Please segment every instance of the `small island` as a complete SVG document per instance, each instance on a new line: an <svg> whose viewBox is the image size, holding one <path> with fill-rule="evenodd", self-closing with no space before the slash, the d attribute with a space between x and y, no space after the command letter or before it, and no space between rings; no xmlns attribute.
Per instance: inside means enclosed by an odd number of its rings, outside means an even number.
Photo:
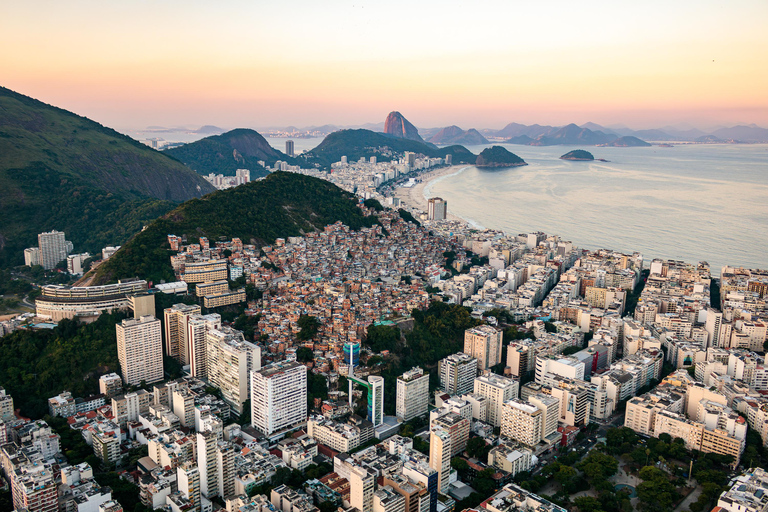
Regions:
<svg viewBox="0 0 768 512"><path fill-rule="evenodd" d="M589 152L581 149L571 151L561 156L560 159L566 160L581 161L594 161L595 159L593 155Z"/></svg>
<svg viewBox="0 0 768 512"><path fill-rule="evenodd" d="M500 146L492 146L492 147L484 149L478 156L476 160L476 166L480 168L502 168L528 165L523 159Z"/></svg>
<svg viewBox="0 0 768 512"><path fill-rule="evenodd" d="M620 137L610 142L605 144L601 144L601 146L618 147L650 147L650 144L636 137L632 136L623 136L625 137Z"/></svg>

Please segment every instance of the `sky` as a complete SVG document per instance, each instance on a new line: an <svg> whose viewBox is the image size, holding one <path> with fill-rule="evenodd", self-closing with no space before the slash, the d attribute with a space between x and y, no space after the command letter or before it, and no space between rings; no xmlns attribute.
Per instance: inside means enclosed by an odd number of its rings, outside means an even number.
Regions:
<svg viewBox="0 0 768 512"><path fill-rule="evenodd" d="M750 123L768 127L768 4L765 0L604 2L572 1L400 1L231 1L80 1L4 0L0 5L0 85L120 129L136 129L148 126L198 126L210 123L224 128L282 126L351 125L383 121L389 111L398 110L419 128L456 124L464 128L500 128L510 122L560 125L572 122L624 125L637 129L683 124L705 127Z"/></svg>

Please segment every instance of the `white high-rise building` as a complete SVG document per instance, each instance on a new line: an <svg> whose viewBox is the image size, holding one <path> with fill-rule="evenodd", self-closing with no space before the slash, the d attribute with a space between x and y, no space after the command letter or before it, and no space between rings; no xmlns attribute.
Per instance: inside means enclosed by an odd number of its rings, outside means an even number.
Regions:
<svg viewBox="0 0 768 512"><path fill-rule="evenodd" d="M360 465L345 452L334 457L334 470L340 477L348 479L350 495L349 500L351 506L362 512L373 512L374 493L377 474Z"/></svg>
<svg viewBox="0 0 768 512"><path fill-rule="evenodd" d="M457 353L440 360L439 364L440 378L440 385L443 390L452 395L463 395L472 392L474 387L474 380L477 375L477 360L469 355L462 353Z"/></svg>
<svg viewBox="0 0 768 512"><path fill-rule="evenodd" d="M40 251L39 247L32 247L24 250L25 264L27 266L41 265L40 256Z"/></svg>
<svg viewBox="0 0 768 512"><path fill-rule="evenodd" d="M501 425L502 411L503 404L507 401L518 397L519 393L519 381L491 373L487 373L478 377L474 381L474 394L485 397L487 400L486 421L493 426L497 427Z"/></svg>
<svg viewBox="0 0 768 512"><path fill-rule="evenodd" d="M260 370L251 372L251 385L252 425L266 435L270 435L277 431L297 425L305 421L307 417L307 371L306 367L294 361L274 363Z"/></svg>
<svg viewBox="0 0 768 512"><path fill-rule="evenodd" d="M545 439L557 431L558 421L560 416L559 412L560 406L560 400L556 397L544 394L536 394L528 397L528 402L533 405L538 409L542 411L543 416L541 438Z"/></svg>
<svg viewBox="0 0 768 512"><path fill-rule="evenodd" d="M122 371L124 383L132 385L138 385L143 381L147 384L160 381L164 379L161 328L161 322L153 316L143 316L138 319L124 319L121 324L116 324L118 356Z"/></svg>
<svg viewBox="0 0 768 512"><path fill-rule="evenodd" d="M450 463L452 452L451 433L440 427L433 427L430 432L430 443L429 466L438 473L438 489L440 493L447 494L448 489L450 482L451 467Z"/></svg>
<svg viewBox="0 0 768 512"><path fill-rule="evenodd" d="M217 447L218 443L223 437L221 430L208 430L196 433L197 463L200 474L200 488L202 495L209 499L220 495L220 490L221 484L218 477L219 473L217 463Z"/></svg>
<svg viewBox="0 0 768 512"><path fill-rule="evenodd" d="M384 378L379 376L369 376L367 380L371 391L368 396L368 407L369 419L373 424L376 427L382 424L384 416L383 410L384 396Z"/></svg>
<svg viewBox="0 0 768 512"><path fill-rule="evenodd" d="M221 390L223 398L234 410L239 416L243 411L243 403L249 398L249 376L251 371L261 370L261 349L252 343L245 341L242 333L231 328L223 327L219 329L212 329L207 332L206 343L207 377L210 383Z"/></svg>
<svg viewBox="0 0 768 512"><path fill-rule="evenodd" d="M513 399L508 401L503 405L501 429L501 436L516 440L528 446L536 446L541 440L541 435L543 430L542 425L544 419L542 411L532 404Z"/></svg>
<svg viewBox="0 0 768 512"><path fill-rule="evenodd" d="M181 362L190 366L190 375L200 378L208 378L207 352L206 347L208 333L213 330L221 328L221 317L217 314L213 313L206 315L193 315L186 319L186 345L181 351Z"/></svg>
<svg viewBox="0 0 768 512"><path fill-rule="evenodd" d="M178 490L190 501L192 511L197 511L201 510L201 500L200 473L198 468L193 462L187 461L177 468L177 480Z"/></svg>
<svg viewBox="0 0 768 512"><path fill-rule="evenodd" d="M201 307L198 305L176 304L171 307L164 310L164 339L166 350L166 354L182 362L181 353L186 351L187 322L190 316L201 314Z"/></svg>
<svg viewBox="0 0 768 512"><path fill-rule="evenodd" d="M397 379L396 410L397 418L403 421L408 421L416 417L427 414L429 402L429 373L424 372L423 368L415 367L405 373Z"/></svg>
<svg viewBox="0 0 768 512"><path fill-rule="evenodd" d="M49 270L55 268L57 264L66 259L68 254L68 242L65 238L65 233L54 230L50 232L45 232L38 235L39 260L44 269Z"/></svg>
<svg viewBox="0 0 768 512"><path fill-rule="evenodd" d="M445 220L447 216L447 201L439 197L435 197L428 200L428 220Z"/></svg>

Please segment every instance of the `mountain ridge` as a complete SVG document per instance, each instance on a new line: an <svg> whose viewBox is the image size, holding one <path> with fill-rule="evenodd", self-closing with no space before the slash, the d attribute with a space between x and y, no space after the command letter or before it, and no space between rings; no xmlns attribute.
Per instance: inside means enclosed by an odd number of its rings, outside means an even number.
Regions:
<svg viewBox="0 0 768 512"><path fill-rule="evenodd" d="M295 160L276 149L272 147L264 137L256 131L248 128L238 128L219 135L212 135L193 142L165 150L165 153L175 158L197 173L204 175L211 173L229 176L235 175L237 169L245 168L251 170L251 179L266 176L269 172L257 162L262 160L268 165L273 166L276 161L280 160L294 164Z"/></svg>
<svg viewBox="0 0 768 512"><path fill-rule="evenodd" d="M172 208L174 204L213 191L212 186L177 160L97 122L0 86L0 208L3 212L3 220L0 224L0 266L23 264L23 249L37 244L37 234L54 229L64 231L78 252L94 252L107 245L118 245L146 222Z"/></svg>
<svg viewBox="0 0 768 512"><path fill-rule="evenodd" d="M354 195L327 181L305 175L278 171L261 180L219 191L201 198L188 201L150 223L148 227L135 235L95 272L93 284L105 284L119 279L138 276L154 282L171 281L174 277L169 258L172 253L167 241L167 234L186 235L193 240L203 235L213 240L221 236L229 238L239 237L247 244L263 245L273 243L277 237L297 236L310 231L323 229L326 225L341 221L353 229L376 224L376 217L366 217L358 207L358 202Z"/></svg>

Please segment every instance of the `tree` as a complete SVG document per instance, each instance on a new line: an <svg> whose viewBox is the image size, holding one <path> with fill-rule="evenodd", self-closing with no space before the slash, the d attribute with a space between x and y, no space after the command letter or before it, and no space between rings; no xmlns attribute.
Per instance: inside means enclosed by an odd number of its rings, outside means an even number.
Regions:
<svg viewBox="0 0 768 512"><path fill-rule="evenodd" d="M468 471L469 467L468 462L464 459L460 457L453 457L451 460L451 467L456 470L459 474L464 475Z"/></svg>
<svg viewBox="0 0 768 512"><path fill-rule="evenodd" d="M314 360L314 354L312 350L306 347L301 346L297 349L296 353L296 357L298 362L310 362Z"/></svg>
<svg viewBox="0 0 768 512"><path fill-rule="evenodd" d="M468 455L484 462L487 460L488 454L490 448L482 437L471 437L467 443L466 447L466 451Z"/></svg>
<svg viewBox="0 0 768 512"><path fill-rule="evenodd" d="M370 324L367 329L367 333L366 342L373 352L381 352L386 350L392 352L396 349L401 336L400 331L396 326L382 325L378 325Z"/></svg>
<svg viewBox="0 0 768 512"><path fill-rule="evenodd" d="M574 505L578 508L580 512L603 512L603 506L601 502L596 498L588 496L584 496L582 497L578 497L574 499Z"/></svg>
<svg viewBox="0 0 768 512"><path fill-rule="evenodd" d="M316 337L321 324L317 317L310 315L301 315L298 320L297 324L300 330L296 337L301 341L307 341Z"/></svg>

